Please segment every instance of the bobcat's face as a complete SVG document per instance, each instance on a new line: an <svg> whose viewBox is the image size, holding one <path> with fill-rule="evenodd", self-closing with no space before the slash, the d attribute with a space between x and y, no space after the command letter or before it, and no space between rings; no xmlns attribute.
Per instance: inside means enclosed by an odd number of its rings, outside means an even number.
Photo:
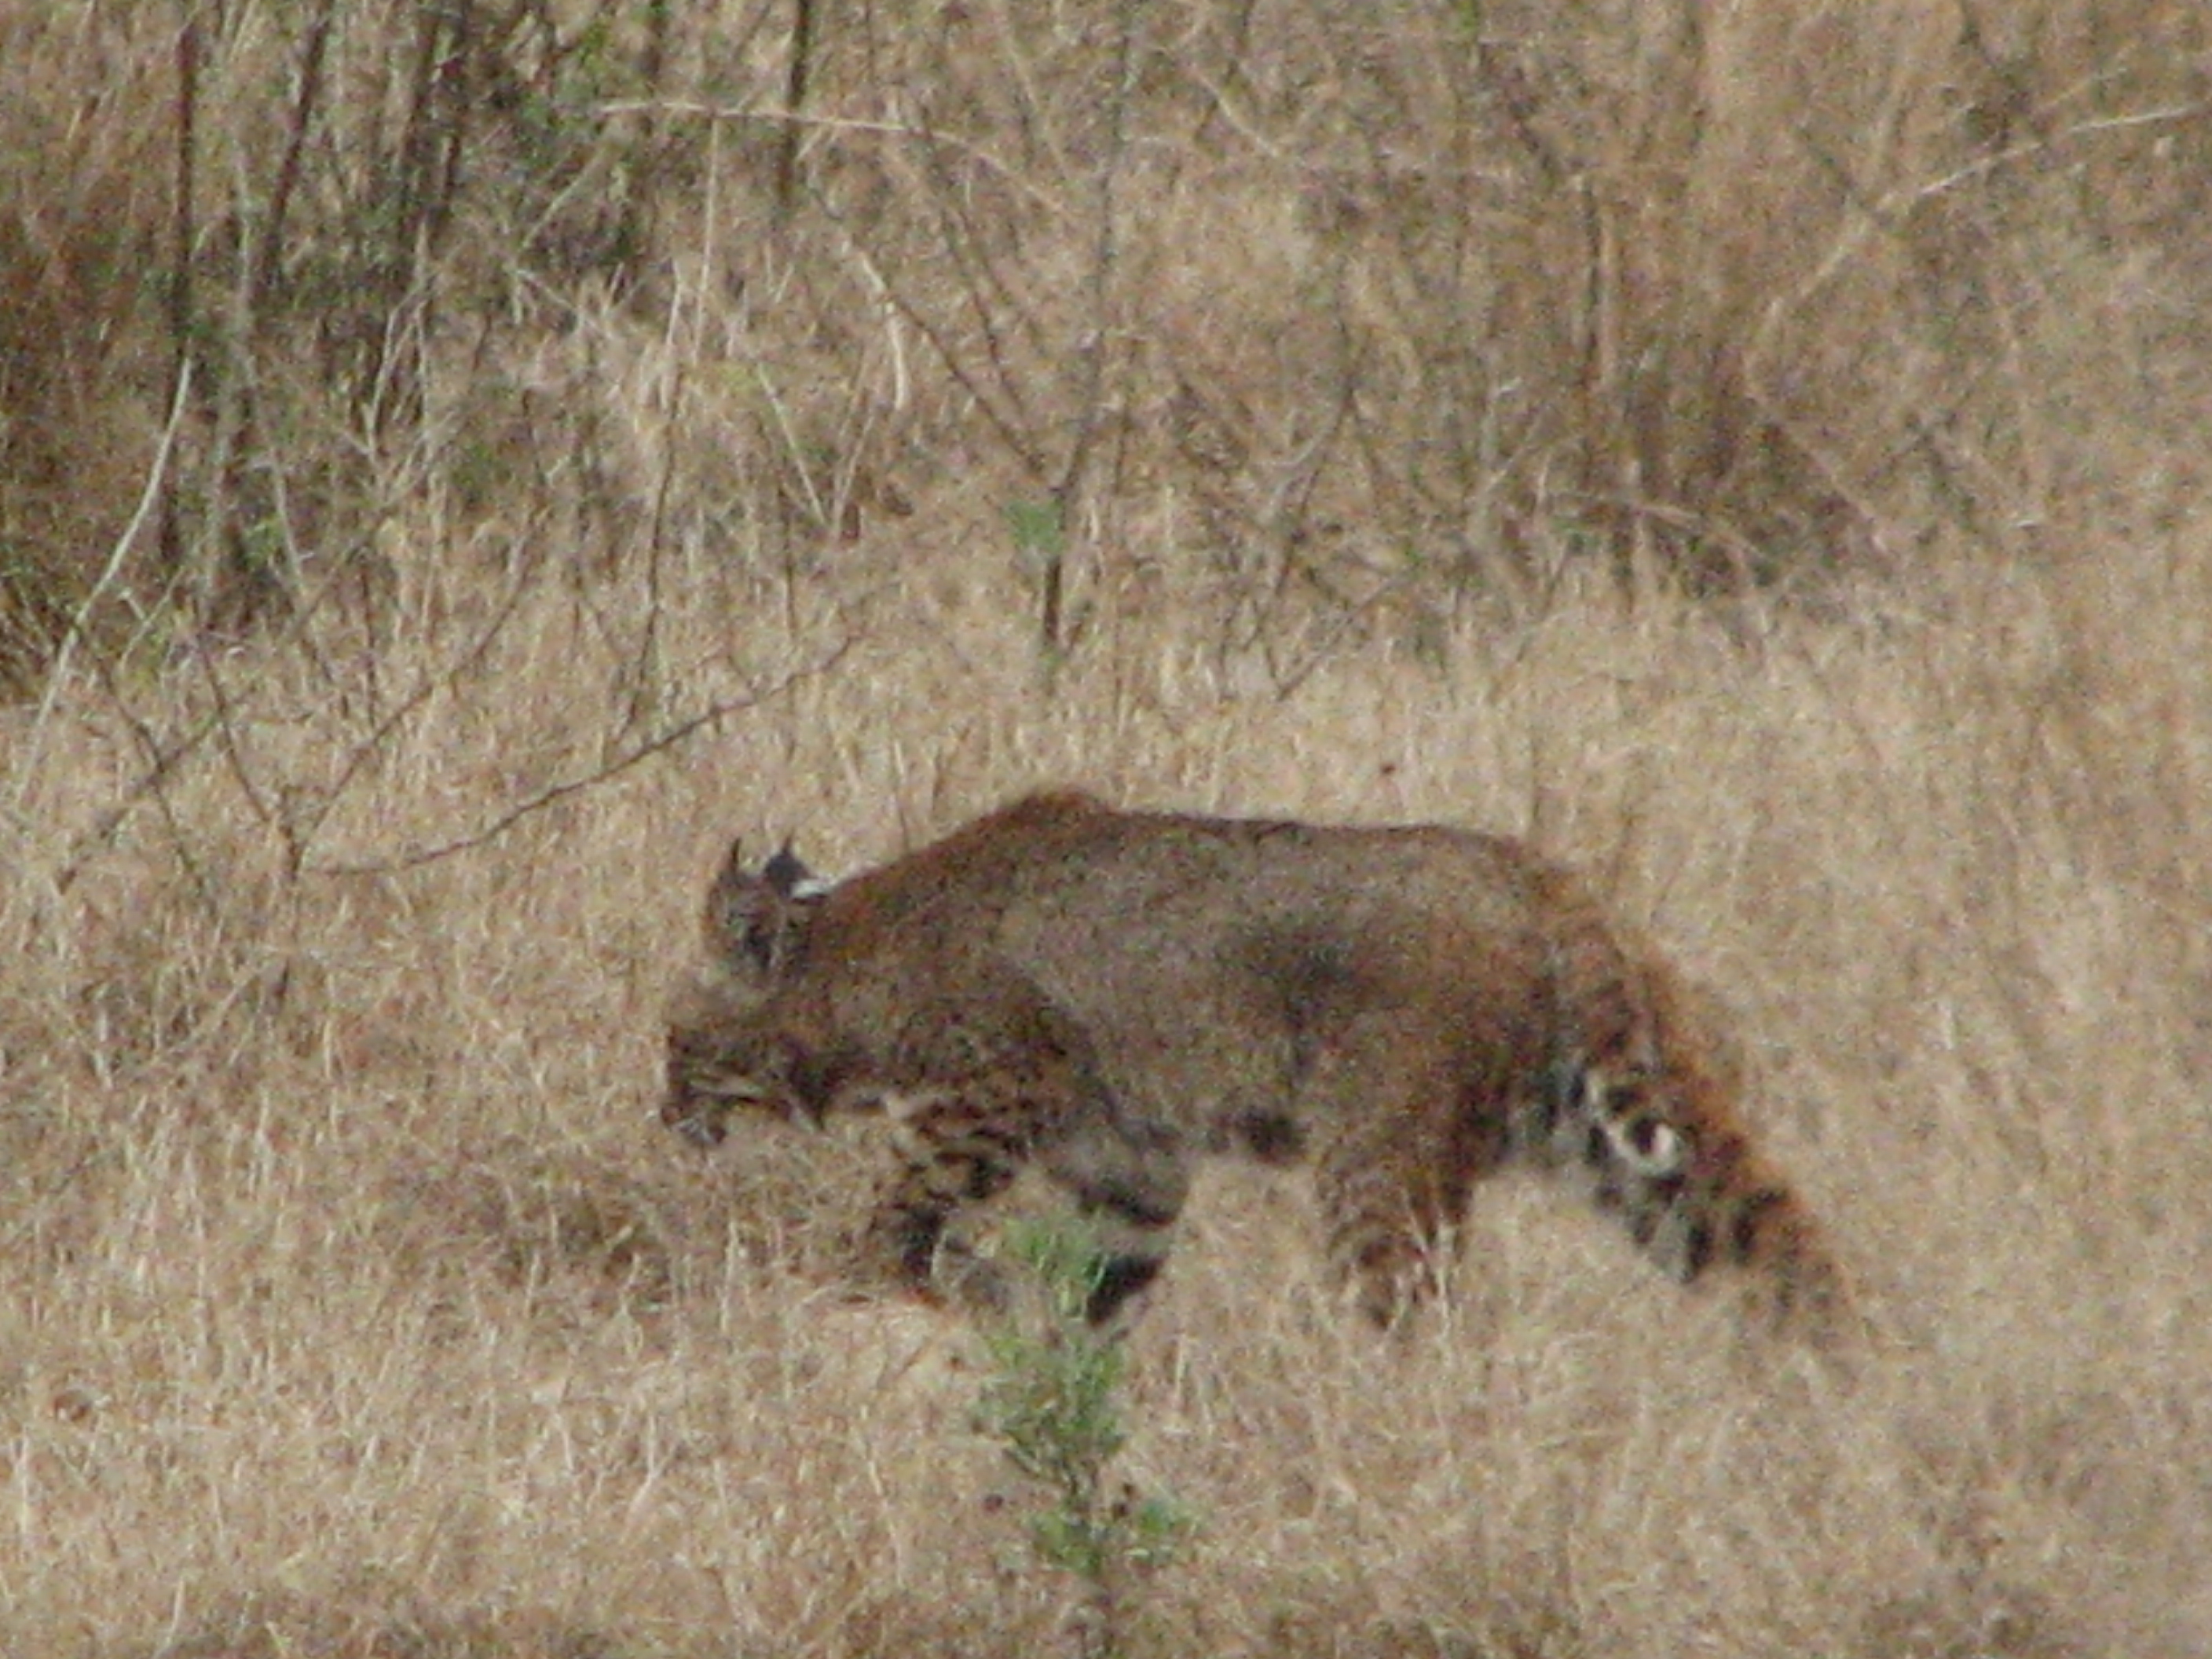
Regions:
<svg viewBox="0 0 2212 1659"><path fill-rule="evenodd" d="M772 1020L765 1005L734 1015L717 1010L720 1017L677 1018L672 1022L667 1048L667 1086L660 1110L661 1121L693 1145L708 1150L724 1141L732 1115L744 1114L818 1127L822 1105L805 1086L806 1068L804 1046Z"/></svg>
<svg viewBox="0 0 2212 1659"><path fill-rule="evenodd" d="M710 969L684 990L671 1015L667 1044L667 1085L659 1113L664 1122L696 1146L711 1149L726 1138L731 1116L740 1113L819 1127L829 1095L808 1045L795 1034L776 995L804 957L808 922L826 890L787 848L774 855L758 875L747 872L735 844L708 896L701 924Z"/></svg>

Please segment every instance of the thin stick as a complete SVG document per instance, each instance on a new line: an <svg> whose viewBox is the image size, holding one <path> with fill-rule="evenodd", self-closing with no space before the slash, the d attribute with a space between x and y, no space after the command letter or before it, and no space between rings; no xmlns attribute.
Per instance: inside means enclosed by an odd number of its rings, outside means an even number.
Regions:
<svg viewBox="0 0 2212 1659"><path fill-rule="evenodd" d="M757 708L805 681L830 672L843 659L854 642L849 640L842 642L828 656L791 674L763 690L719 701L605 764L580 775L550 785L504 811L477 829L441 842L386 859L309 866L304 873L330 876L387 874L422 866L489 843L526 817L573 795L592 789L732 714Z"/></svg>
<svg viewBox="0 0 2212 1659"><path fill-rule="evenodd" d="M71 615L55 656L33 726L31 744L18 780L14 807L20 813L28 793L44 744L44 738L72 665L75 648L86 630L89 617L118 577L126 557L158 503L166 501L165 483L169 461L190 393L191 378L190 359L180 356L168 415L134 514L113 544L105 568Z"/></svg>

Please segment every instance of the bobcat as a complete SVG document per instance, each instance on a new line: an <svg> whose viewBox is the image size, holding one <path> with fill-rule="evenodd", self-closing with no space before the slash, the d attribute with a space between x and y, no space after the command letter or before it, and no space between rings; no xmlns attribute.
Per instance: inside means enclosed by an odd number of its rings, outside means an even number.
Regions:
<svg viewBox="0 0 2212 1659"><path fill-rule="evenodd" d="M735 1109L817 1125L830 1112L878 1109L893 1119L906 1152L863 1234L871 1272L929 1292L948 1221L964 1206L996 1196L1034 1159L1103 1228L1110 1251L1087 1311L1102 1322L1158 1274L1199 1152L1313 1163L1331 1260L1369 1317L1387 1326L1421 1292L1479 1178L1516 1162L1569 1175L1680 1282L1720 1264L1757 1269L1781 1316L1826 1320L1842 1284L1800 1201L1754 1152L1730 1109L1735 1085L1673 974L1613 927L1571 872L1512 840L1437 826L1352 828L1123 811L1079 793L1023 799L908 856L833 886L815 883L787 848L751 874L734 847L709 891L703 926L710 967L672 1011L663 1120L700 1146L719 1144Z"/></svg>

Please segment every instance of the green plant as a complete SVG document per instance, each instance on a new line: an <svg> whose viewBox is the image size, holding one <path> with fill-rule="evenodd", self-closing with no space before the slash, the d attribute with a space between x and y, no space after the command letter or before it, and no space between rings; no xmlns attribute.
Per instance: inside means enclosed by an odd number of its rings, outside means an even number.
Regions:
<svg viewBox="0 0 2212 1659"><path fill-rule="evenodd" d="M1109 1481L1108 1468L1127 1441L1121 1396L1127 1353L1115 1335L1091 1325L1085 1314L1109 1262L1093 1232L1081 1220L1060 1216L1011 1226L1006 1248L1042 1293L1042 1317L1006 1316L986 1338L993 1368L981 1400L980 1425L999 1440L1011 1463L1044 1489L1046 1501L1031 1522L1031 1545L1040 1562L1075 1576L1085 1589L1079 1650L1103 1656L1123 1651L1127 1612L1123 1591L1133 1572L1164 1565L1191 1528L1190 1516L1170 1496L1141 1494L1130 1483Z"/></svg>
<svg viewBox="0 0 2212 1659"><path fill-rule="evenodd" d="M1034 571L1039 586L1039 640L1041 654L1048 664L1055 659L1064 646L1063 614L1066 534L1060 505L1053 501L1015 501L1006 505L1005 517L1025 571Z"/></svg>

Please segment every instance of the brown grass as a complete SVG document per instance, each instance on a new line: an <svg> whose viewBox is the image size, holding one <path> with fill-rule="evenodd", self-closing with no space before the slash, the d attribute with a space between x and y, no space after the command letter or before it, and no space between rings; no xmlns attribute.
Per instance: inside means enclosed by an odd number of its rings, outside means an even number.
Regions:
<svg viewBox="0 0 2212 1659"><path fill-rule="evenodd" d="M1164 633L1150 678L1105 659L1072 665L1049 702L962 659L950 636L985 619L950 611L734 726L694 763L611 786L471 851L409 872L270 882L233 777L213 767L167 794L211 898L151 832L52 890L70 813L40 812L6 898L7 981L9 1645L28 1651L395 1654L1027 1651L1053 1636L1059 1591L1021 1564L1018 1492L965 1422L978 1381L957 1329L838 1304L832 1261L866 1152L763 1141L698 1166L651 1124L657 1000L721 834L799 828L828 861L879 854L1039 778L1079 775L1133 798L1335 817L1443 816L1528 831L1611 872L1620 900L1733 999L1765 1081L1758 1115L1833 1224L1888 1346L1855 1387L1731 1358L1723 1305L1681 1298L1544 1188L1501 1188L1480 1206L1458 1294L1398 1353L1332 1315L1316 1282L1296 1182L1220 1170L1136 1346L1132 1474L1191 1505L1205 1530L1147 1592L1160 1650L1454 1653L2190 1653L2209 1630L2196 1569L2212 1528L2202 1489L2207 1150L2187 1103L2203 1046L2194 876L2203 850L2166 811L2201 771L2194 661L2155 628L2108 687L2077 678L2063 586L2009 581L1832 627L1771 617L1747 647L1695 611L1570 603L1509 649L1469 637L1441 671L1344 653L1289 702L1241 697L1185 672ZM519 672L393 740L374 804L322 856L364 862L465 827L503 799L492 779L586 690L552 623L517 626ZM50 726L40 790L97 767L99 720ZM2167 579L2115 544L2103 568ZM961 686L961 740L934 711Z"/></svg>
<svg viewBox="0 0 2212 1659"><path fill-rule="evenodd" d="M132 522L164 422L174 54L162 9L1 3L7 221L0 244L0 1649L98 1659L479 1659L1035 1653L1065 1641L1071 1592L1024 1553L1024 1492L971 1425L978 1357L957 1323L842 1300L835 1267L872 1149L765 1138L701 1164L653 1124L660 1003L726 837L785 836L831 870L886 856L1043 781L1210 811L1470 822L1571 856L1739 1012L1761 1124L1861 1279L1881 1347L1851 1383L1735 1343L1726 1299L1683 1298L1540 1185L1484 1194L1452 1296L1396 1348L1328 1306L1295 1177L1215 1170L1133 1351L1128 1477L1196 1514L1196 1540L1140 1588L1138 1651L1584 1659L1601 1655L2192 1656L2210 1648L2212 1139L2205 1134L2212 535L2203 517L2207 25L2187 4L1341 9L965 5L825 19L791 210L775 203L781 27L737 6L688 9L653 53L653 7L555 8L495 40L481 7L437 10L475 81L410 103L417 7L343 7L314 111L285 90L316 9L230 8L205 46L196 380L166 475L177 541ZM386 211L410 127L473 88L446 228ZM305 167L269 270L232 246L296 130Z"/></svg>

